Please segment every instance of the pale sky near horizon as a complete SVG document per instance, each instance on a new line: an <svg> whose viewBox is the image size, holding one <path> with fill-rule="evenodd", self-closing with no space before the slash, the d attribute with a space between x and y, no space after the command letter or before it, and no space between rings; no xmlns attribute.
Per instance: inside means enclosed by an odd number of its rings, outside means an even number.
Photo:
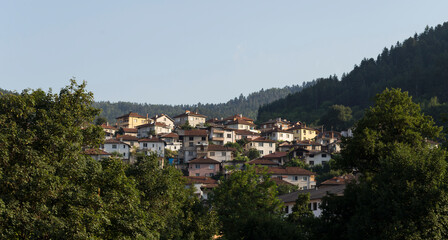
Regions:
<svg viewBox="0 0 448 240"><path fill-rule="evenodd" d="M376 57L383 49L423 31L426 26L435 26L448 20L448 1L296 1L90 1L19 1L0 1L0 88L20 91L26 88L52 88L54 92L69 84L69 79L74 77L79 81L85 80L96 101L127 101L143 103L172 104L218 103L259 90L296 84L335 74L339 76L349 71L364 58Z"/></svg>

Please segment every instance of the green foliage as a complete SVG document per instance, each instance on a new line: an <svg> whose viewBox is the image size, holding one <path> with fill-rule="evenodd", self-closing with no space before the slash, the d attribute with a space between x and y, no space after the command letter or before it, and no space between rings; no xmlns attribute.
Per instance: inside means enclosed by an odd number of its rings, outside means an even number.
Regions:
<svg viewBox="0 0 448 240"><path fill-rule="evenodd" d="M285 194L297 191L299 190L299 187L297 185L287 184L279 184L277 188L278 192L278 194L279 196Z"/></svg>
<svg viewBox="0 0 448 240"><path fill-rule="evenodd" d="M352 239L446 239L448 235L448 196L446 152L442 149L432 148L425 142L426 138L437 137L441 129L435 126L431 119L421 113L418 105L414 103L408 95L396 89L388 90L377 96L375 106L369 109L364 118L360 120L355 129L353 138L344 140L345 146L339 164L347 169L355 169L362 173L356 183L349 183L343 197L331 197L325 200L321 225L321 239Z"/></svg>
<svg viewBox="0 0 448 240"><path fill-rule="evenodd" d="M180 129L185 130L191 130L195 128L190 125L188 119L184 124L180 126Z"/></svg>
<svg viewBox="0 0 448 240"><path fill-rule="evenodd" d="M360 119L363 115L362 110L372 105L374 96L387 88L400 88L408 92L419 102L436 97L440 103L448 103L448 86L445 81L448 77L448 52L448 22L433 28L429 28L422 33L409 38L400 43L385 49L376 59L365 59L350 72L342 75L341 80L334 76L315 80L311 82L311 86L284 98L262 106L259 110L257 119L261 121L281 117L293 121L299 120L311 123L323 118L329 106L337 104L351 107L354 120Z"/></svg>
<svg viewBox="0 0 448 240"><path fill-rule="evenodd" d="M172 167L164 168L159 167L157 156L140 157L137 163L130 167L117 158L105 159L98 162L83 153L83 147L98 147L103 137L103 130L98 126L91 124L99 111L92 107L92 94L85 91L85 83L79 85L72 81L71 85L61 90L59 94L46 93L41 90L23 92L19 95L3 95L0 99L0 193L0 239L210 239L217 231L217 221L214 212L203 206L190 190L186 189L180 173Z"/></svg>
<svg viewBox="0 0 448 240"><path fill-rule="evenodd" d="M106 124L107 123L107 119L104 117L98 116L95 121L95 125L99 125L99 126L103 124Z"/></svg>
<svg viewBox="0 0 448 240"><path fill-rule="evenodd" d="M284 164L285 167L298 167L306 169L309 169L310 166L303 160L297 157L296 157L294 158L293 158L289 161Z"/></svg>
<svg viewBox="0 0 448 240"><path fill-rule="evenodd" d="M254 148L250 148L246 154L249 159L252 160L260 157L261 156L259 151L258 150Z"/></svg>
<svg viewBox="0 0 448 240"><path fill-rule="evenodd" d="M266 226L268 222L276 225L280 228L282 202L277 198L277 188L275 183L265 171L258 171L254 166L246 165L246 170L242 171L235 171L226 179L222 179L220 184L213 192L212 199L212 203L218 214L221 225L221 230L225 239L252 239L248 236L254 236L254 234L269 234L268 231L276 231L269 228L263 229L254 226L258 224ZM280 239L282 233L277 231L277 239ZM258 233L254 230L263 231L263 233Z"/></svg>
<svg viewBox="0 0 448 240"><path fill-rule="evenodd" d="M339 162L342 168L347 170L356 169L362 173L375 172L379 172L378 160L391 154L394 150L390 145L396 143L402 143L412 146L417 149L421 149L427 146L426 139L436 139L440 136L441 128L434 125L431 117L423 115L418 104L413 103L407 92L402 92L398 89L386 89L383 93L376 96L376 104L367 111L364 118L357 123L353 132L354 138L343 139L343 143L344 149L341 153L342 157Z"/></svg>
<svg viewBox="0 0 448 240"><path fill-rule="evenodd" d="M333 105L328 108L327 112L323 115L319 122L319 124L324 125L325 129L329 130L333 130L340 131L345 130L351 126L352 115L352 111L350 107L345 106L341 105Z"/></svg>

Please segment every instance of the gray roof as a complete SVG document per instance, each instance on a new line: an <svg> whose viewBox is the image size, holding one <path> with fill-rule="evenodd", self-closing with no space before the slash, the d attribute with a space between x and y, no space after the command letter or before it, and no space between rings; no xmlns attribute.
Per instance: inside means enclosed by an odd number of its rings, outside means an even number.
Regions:
<svg viewBox="0 0 448 240"><path fill-rule="evenodd" d="M298 194L303 194L310 193L310 200L321 199L325 196L329 194L339 195L343 195L346 185L338 185L338 186L322 188L320 189L314 189L302 190L287 194L286 194L279 196L280 200L284 202L285 203L291 202L295 202L298 198Z"/></svg>

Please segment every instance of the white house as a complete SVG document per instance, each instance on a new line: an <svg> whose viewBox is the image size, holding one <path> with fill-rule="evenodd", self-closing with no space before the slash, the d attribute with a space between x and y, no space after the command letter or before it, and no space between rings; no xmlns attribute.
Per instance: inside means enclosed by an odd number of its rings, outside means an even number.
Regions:
<svg viewBox="0 0 448 240"><path fill-rule="evenodd" d="M198 125L204 125L207 117L201 114L199 114L196 112L192 112L188 110L186 110L185 113L183 113L174 117L174 123L176 126L180 126L184 124L188 121L189 125L193 127L195 127Z"/></svg>
<svg viewBox="0 0 448 240"><path fill-rule="evenodd" d="M312 189L302 190L291 193L285 194L278 197L284 204L284 211L286 215L292 213L292 209L297 199L299 194L305 194L310 193L310 198L309 209L313 211L314 216L318 217L321 215L322 211L320 207L322 202L322 198L330 194L337 196L343 196L346 185L339 185L335 186L316 189Z"/></svg>
<svg viewBox="0 0 448 240"><path fill-rule="evenodd" d="M267 131L262 135L264 135L268 138L275 141L283 141L292 142L294 139L293 133L294 132L280 129L273 129L268 131Z"/></svg>
<svg viewBox="0 0 448 240"><path fill-rule="evenodd" d="M249 142L244 145L244 149L247 150L253 148L257 149L260 153L261 156L263 156L274 153L276 149L276 142L272 140L260 137L258 138L257 138L249 140Z"/></svg>
<svg viewBox="0 0 448 240"><path fill-rule="evenodd" d="M165 142L158 138L152 137L154 138L148 138L140 139L139 142L139 150L147 153L147 155L150 155L151 153L155 153L159 156L164 158Z"/></svg>
<svg viewBox="0 0 448 240"><path fill-rule="evenodd" d="M331 159L331 154L327 152L321 151L310 151L304 154L304 159L306 163L312 166L315 165L322 165L328 163Z"/></svg>
<svg viewBox="0 0 448 240"><path fill-rule="evenodd" d="M237 150L236 149L219 145L209 145L207 149L207 155L208 157L218 161L221 162L225 162L232 161L233 159L233 152Z"/></svg>
<svg viewBox="0 0 448 240"><path fill-rule="evenodd" d="M298 167L269 167L268 172L273 178L277 178L298 186L299 186L300 189L311 189L315 188L316 184L315 179L315 173L312 172Z"/></svg>
<svg viewBox="0 0 448 240"><path fill-rule="evenodd" d="M137 132L138 130L137 137L142 138L146 138L148 137L153 133L152 135L157 135L170 133L172 129L167 125L163 123L159 122L155 122L151 123L138 126L137 127Z"/></svg>
<svg viewBox="0 0 448 240"><path fill-rule="evenodd" d="M179 151L182 147L182 143L179 139L179 135L175 133L171 133L160 136L162 137L159 138L164 141L166 145L165 144L165 149L168 149L172 151Z"/></svg>
<svg viewBox="0 0 448 240"><path fill-rule="evenodd" d="M113 154L113 153L117 153L121 155L123 159L129 159L130 157L130 145L126 143L113 139L107 139L102 147L102 151L103 150L108 153Z"/></svg>

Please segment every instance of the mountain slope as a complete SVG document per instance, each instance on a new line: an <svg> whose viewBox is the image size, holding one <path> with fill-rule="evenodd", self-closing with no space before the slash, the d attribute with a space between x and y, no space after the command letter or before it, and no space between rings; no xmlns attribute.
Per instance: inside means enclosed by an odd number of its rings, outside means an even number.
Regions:
<svg viewBox="0 0 448 240"><path fill-rule="evenodd" d="M339 104L352 107L355 119L363 115L363 109L371 105L374 96L388 87L400 88L404 91L408 91L415 101L424 102L435 96L442 102L448 102L448 22L433 28L426 28L424 32L409 38L403 42L384 50L376 59L365 59L349 73L343 75L340 81L335 77L317 79L316 84L297 93L289 95L285 98L260 107L258 114L258 120L262 121L276 117L283 117L294 121L298 120L310 123L316 123L330 106L334 104Z"/></svg>

